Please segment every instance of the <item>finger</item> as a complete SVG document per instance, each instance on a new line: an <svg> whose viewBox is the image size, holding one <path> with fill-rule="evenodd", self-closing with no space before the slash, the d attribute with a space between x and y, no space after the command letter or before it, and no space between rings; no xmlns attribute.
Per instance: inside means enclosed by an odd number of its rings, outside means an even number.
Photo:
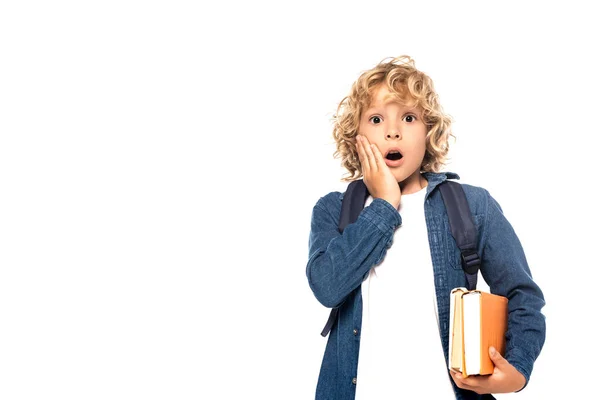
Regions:
<svg viewBox="0 0 600 400"><path fill-rule="evenodd" d="M366 137L363 137L365 152L369 160L369 164L370 168L374 171L378 171L379 169L376 158L373 152L373 150L371 145Z"/></svg>
<svg viewBox="0 0 600 400"><path fill-rule="evenodd" d="M378 148L374 143L373 145L371 145L375 158L377 164L380 170L387 166L383 157L383 156Z"/></svg>
<svg viewBox="0 0 600 400"><path fill-rule="evenodd" d="M356 139L357 145L357 149L359 154L359 158L362 166L362 170L363 174L364 174L370 170L369 161L365 151L365 148L362 136L358 135L357 135Z"/></svg>
<svg viewBox="0 0 600 400"><path fill-rule="evenodd" d="M457 386L462 389L473 390L474 388L467 384L465 380L467 379L463 377L461 372L451 372L451 374L452 378Z"/></svg>
<svg viewBox="0 0 600 400"><path fill-rule="evenodd" d="M461 372L453 373L454 380L458 387L469 390L475 391L479 393L483 391L486 386L488 378L487 376L471 376L463 377Z"/></svg>
<svg viewBox="0 0 600 400"><path fill-rule="evenodd" d="M487 376L468 376L464 378L462 378L462 382L470 387L476 388L480 388L485 385L485 384L487 380Z"/></svg>
<svg viewBox="0 0 600 400"><path fill-rule="evenodd" d="M509 365L508 361L492 346L489 349L489 353L491 360L495 366L501 369L505 366Z"/></svg>

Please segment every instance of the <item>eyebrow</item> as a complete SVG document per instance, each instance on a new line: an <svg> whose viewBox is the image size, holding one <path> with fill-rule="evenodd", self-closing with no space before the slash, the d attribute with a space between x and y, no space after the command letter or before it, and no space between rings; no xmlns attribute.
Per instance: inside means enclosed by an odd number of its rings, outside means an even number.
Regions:
<svg viewBox="0 0 600 400"><path fill-rule="evenodd" d="M369 105L366 111L369 111L373 109L385 107L391 104L397 104L403 109L407 111L413 111L417 113L419 112L419 108L418 107L414 105L410 107L407 105L403 103L396 101L388 100L390 101L387 101L381 105Z"/></svg>
<svg viewBox="0 0 600 400"><path fill-rule="evenodd" d="M388 93L383 99L383 103L382 105L378 105L375 107L380 107L387 106L391 104L396 104L400 105L400 106L405 109L409 107L404 103L397 99L397 98L394 94L390 93ZM374 108L371 102L368 107L367 110L372 109L370 108ZM414 109L416 108L414 105L409 109Z"/></svg>

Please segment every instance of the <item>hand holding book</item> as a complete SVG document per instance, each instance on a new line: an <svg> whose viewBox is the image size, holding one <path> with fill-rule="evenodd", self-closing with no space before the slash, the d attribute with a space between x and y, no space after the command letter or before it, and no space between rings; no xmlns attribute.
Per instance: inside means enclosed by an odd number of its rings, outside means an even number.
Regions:
<svg viewBox="0 0 600 400"><path fill-rule="evenodd" d="M449 346L449 365L450 373L454 381L459 388L473 391L479 394L515 392L523 388L526 383L525 377L503 357L505 346L505 335L507 328L507 298L478 290L468 290L464 288L457 288L451 291Z"/></svg>
<svg viewBox="0 0 600 400"><path fill-rule="evenodd" d="M525 377L498 352L491 346L489 352L490 357L494 365L494 369L492 375L475 375L463 377L462 372L450 371L453 380L459 388L470 390L479 394L494 393L505 393L516 392L523 388L526 382Z"/></svg>

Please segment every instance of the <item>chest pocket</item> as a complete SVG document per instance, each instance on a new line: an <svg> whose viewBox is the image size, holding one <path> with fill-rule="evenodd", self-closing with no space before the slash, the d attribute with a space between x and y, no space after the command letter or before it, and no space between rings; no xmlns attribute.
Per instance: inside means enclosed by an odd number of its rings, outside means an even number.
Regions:
<svg viewBox="0 0 600 400"><path fill-rule="evenodd" d="M461 253L451 233L448 220L444 220L445 231L444 236L446 250L446 254L448 262L453 269L457 269L462 270ZM473 219L478 232L478 238L480 241L482 232L482 228L484 217L483 215L474 215Z"/></svg>

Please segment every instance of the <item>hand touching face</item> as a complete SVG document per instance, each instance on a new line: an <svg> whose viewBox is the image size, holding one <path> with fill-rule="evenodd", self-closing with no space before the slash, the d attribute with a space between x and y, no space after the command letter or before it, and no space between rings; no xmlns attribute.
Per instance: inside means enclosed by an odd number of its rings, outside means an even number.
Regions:
<svg viewBox="0 0 600 400"><path fill-rule="evenodd" d="M399 184L387 165L382 155L377 146L370 144L367 138L357 134L357 149L362 168L364 182L373 198L380 198L386 200L398 210L400 203L401 193Z"/></svg>

